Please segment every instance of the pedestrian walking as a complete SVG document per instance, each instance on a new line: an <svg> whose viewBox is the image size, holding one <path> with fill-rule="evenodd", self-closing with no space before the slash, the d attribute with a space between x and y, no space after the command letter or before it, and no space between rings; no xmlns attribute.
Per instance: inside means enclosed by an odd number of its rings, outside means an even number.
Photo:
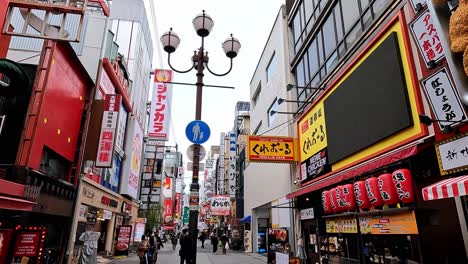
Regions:
<svg viewBox="0 0 468 264"><path fill-rule="evenodd" d="M172 234L171 237L171 241L173 250L175 250L177 245L177 240L178 242L177 236L174 234Z"/></svg>
<svg viewBox="0 0 468 264"><path fill-rule="evenodd" d="M202 248L204 248L204 243L206 239L206 235L204 231L202 231L199 238L202 243Z"/></svg>
<svg viewBox="0 0 468 264"><path fill-rule="evenodd" d="M211 238L211 243L213 247L213 254L215 254L217 252L218 244L219 243L217 235L213 232L212 232L210 236Z"/></svg>
<svg viewBox="0 0 468 264"><path fill-rule="evenodd" d="M151 261L152 263L156 263L157 261L159 245L157 244L159 244L157 240L157 234L153 232L149 239L149 249L152 257Z"/></svg>
<svg viewBox="0 0 468 264"><path fill-rule="evenodd" d="M192 251L191 248L191 242L190 238L188 234L188 230L186 229L185 228L182 232L182 235L179 242L180 244L179 257L180 255L180 264L185 264L183 263L190 264L191 264Z"/></svg>
<svg viewBox="0 0 468 264"><path fill-rule="evenodd" d="M158 250L162 248L164 248L164 247L163 243L159 234L159 232L156 232L156 237Z"/></svg>
<svg viewBox="0 0 468 264"><path fill-rule="evenodd" d="M144 234L141 238L141 242L138 244L137 255L140 259L140 264L149 264L147 260L147 255L149 247L149 244L147 240L145 235Z"/></svg>
<svg viewBox="0 0 468 264"><path fill-rule="evenodd" d="M226 233L223 233L222 238L221 236L221 241L223 249L221 250L223 250L223 254L226 254L227 249L229 245L228 244L228 237Z"/></svg>

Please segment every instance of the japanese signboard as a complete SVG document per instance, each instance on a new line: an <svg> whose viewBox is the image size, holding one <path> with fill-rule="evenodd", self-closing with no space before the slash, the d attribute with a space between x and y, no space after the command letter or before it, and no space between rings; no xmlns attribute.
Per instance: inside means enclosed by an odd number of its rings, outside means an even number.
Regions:
<svg viewBox="0 0 468 264"><path fill-rule="evenodd" d="M231 209L231 203L230 198L229 196L215 195L217 196L213 196L210 200L211 215L214 216L226 216L230 215Z"/></svg>
<svg viewBox="0 0 468 264"><path fill-rule="evenodd" d="M128 114L124 107L122 103L121 104L119 111L118 124L116 136L116 150L122 157L123 155L124 145L125 135L127 123Z"/></svg>
<svg viewBox="0 0 468 264"><path fill-rule="evenodd" d="M304 209L300 211L300 219L302 220L313 219L315 218L314 213L314 208L306 208L308 209Z"/></svg>
<svg viewBox="0 0 468 264"><path fill-rule="evenodd" d="M161 140L168 140L168 136L169 130L171 110L172 94L172 85L167 83L172 81L172 76L173 72L169 70L156 69L153 89L151 106L150 119L150 124L148 130L148 138L155 138Z"/></svg>
<svg viewBox="0 0 468 264"><path fill-rule="evenodd" d="M105 109L103 115L101 126L101 131L99 137L99 141L95 166L103 168L108 168L112 167L114 144L116 137L116 133L117 123L120 105L121 95L106 95L105 100Z"/></svg>
<svg viewBox="0 0 468 264"><path fill-rule="evenodd" d="M163 182L163 196L166 198L172 198L173 183L172 178L165 178Z"/></svg>
<svg viewBox="0 0 468 264"><path fill-rule="evenodd" d="M326 219L326 232L329 233L357 233L357 221L355 217L341 217L343 218L338 218Z"/></svg>
<svg viewBox="0 0 468 264"><path fill-rule="evenodd" d="M119 227L118 232L117 242L116 247L116 251L125 252L127 252L128 251L131 240L132 226L130 225L123 225Z"/></svg>
<svg viewBox="0 0 468 264"><path fill-rule="evenodd" d="M173 200L170 198L165 198L164 201L164 208L163 219L165 224L168 224L172 222L173 220Z"/></svg>
<svg viewBox="0 0 468 264"><path fill-rule="evenodd" d="M222 132L220 134L220 165L219 163L220 170L219 168L218 188L220 193L225 193L224 181L225 177L225 161L224 163L225 157L225 134L226 133Z"/></svg>
<svg viewBox="0 0 468 264"><path fill-rule="evenodd" d="M109 76L104 68L102 66L101 71L101 75L99 83L99 84L100 95L103 96L99 98L103 98L106 94L107 95L115 94L115 88Z"/></svg>
<svg viewBox="0 0 468 264"><path fill-rule="evenodd" d="M229 177L228 179L229 183L229 193L233 198L236 194L236 166L237 168L236 159L236 136L234 133L230 133L229 140L229 171L228 169Z"/></svg>
<svg viewBox="0 0 468 264"><path fill-rule="evenodd" d="M4 230L0 230L0 263L7 263L6 259L9 251L10 251L10 243L12 238L13 230L11 229L2 229Z"/></svg>
<svg viewBox="0 0 468 264"><path fill-rule="evenodd" d="M189 223L189 207L184 207L183 212L183 222L182 220L183 225L185 225Z"/></svg>
<svg viewBox="0 0 468 264"><path fill-rule="evenodd" d="M453 121L451 122L437 122L441 130L445 126L450 126L454 124L454 121L459 121L466 120L467 116L465 111L455 91L453 82L452 82L450 74L447 68L445 66L427 78L421 81L421 83L431 105L433 112L438 120L442 120Z"/></svg>
<svg viewBox="0 0 468 264"><path fill-rule="evenodd" d="M295 155L295 143L293 138L289 137L280 137L258 136L248 136L248 160L252 162L293 162L296 160Z"/></svg>
<svg viewBox="0 0 468 264"><path fill-rule="evenodd" d="M136 218L135 223L134 241L135 242L141 242L141 238L145 233L145 228L147 219L145 218Z"/></svg>
<svg viewBox="0 0 468 264"><path fill-rule="evenodd" d="M181 215L181 198L182 194L179 192L178 191L175 195L175 219L180 219Z"/></svg>
<svg viewBox="0 0 468 264"><path fill-rule="evenodd" d="M468 135L466 134L455 138L437 143L436 146L436 150L438 158L440 170L442 175L444 175L455 172L462 171L468 169Z"/></svg>
<svg viewBox="0 0 468 264"><path fill-rule="evenodd" d="M35 257L37 252L39 248L40 235L41 235L40 231L25 231L20 233L19 233L16 239L16 242L14 250L14 256L17 257Z"/></svg>
<svg viewBox="0 0 468 264"><path fill-rule="evenodd" d="M214 161L213 159L209 159L205 161L205 165L206 163L205 168L208 169L212 169L213 167Z"/></svg>
<svg viewBox="0 0 468 264"><path fill-rule="evenodd" d="M359 217L360 230L362 234L371 234L375 235L384 234L402 234L400 235L418 234L418 230L414 211L410 211L408 212L404 212L387 215L365 216Z"/></svg>
<svg viewBox="0 0 468 264"><path fill-rule="evenodd" d="M324 174L330 171L331 167L328 160L327 149L325 148L312 156L301 163L301 181L312 179L316 177Z"/></svg>
<svg viewBox="0 0 468 264"><path fill-rule="evenodd" d="M136 199L137 198L140 170L143 142L143 132L135 118L131 117L128 124L129 128L125 151L127 158L124 162L121 183L121 194L126 194Z"/></svg>
<svg viewBox="0 0 468 264"><path fill-rule="evenodd" d="M444 56L444 51L438 33L434 24L431 18L431 14L428 9L424 10L414 21L410 23L410 28L416 43L427 67L429 67L431 61L436 62L440 61Z"/></svg>

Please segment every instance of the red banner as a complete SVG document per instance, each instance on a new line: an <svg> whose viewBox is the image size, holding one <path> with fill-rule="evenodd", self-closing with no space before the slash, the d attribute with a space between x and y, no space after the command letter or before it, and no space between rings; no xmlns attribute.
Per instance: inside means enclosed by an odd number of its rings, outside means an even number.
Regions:
<svg viewBox="0 0 468 264"><path fill-rule="evenodd" d="M175 217L176 219L180 219L181 217L181 197L182 197L181 193L177 192L175 195Z"/></svg>
<svg viewBox="0 0 468 264"><path fill-rule="evenodd" d="M19 233L16 239L16 242L14 250L14 256L17 257L35 257L39 247L40 233L40 231L25 231L20 233Z"/></svg>
<svg viewBox="0 0 468 264"><path fill-rule="evenodd" d="M165 199L164 202L164 223L167 224L172 222L173 220L173 200L171 199Z"/></svg>

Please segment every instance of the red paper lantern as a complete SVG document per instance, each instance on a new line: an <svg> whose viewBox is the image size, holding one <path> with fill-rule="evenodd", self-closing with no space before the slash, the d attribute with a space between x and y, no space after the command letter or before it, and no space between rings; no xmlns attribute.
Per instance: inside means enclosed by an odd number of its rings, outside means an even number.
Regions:
<svg viewBox="0 0 468 264"><path fill-rule="evenodd" d="M329 194L330 200L332 211L335 212L339 212L338 204L336 194L337 196L336 188L334 188L329 191Z"/></svg>
<svg viewBox="0 0 468 264"><path fill-rule="evenodd" d="M343 194L344 194L343 190L343 186L338 186L335 188L336 192L337 206L339 212L342 212L347 210L347 209L344 202L344 198Z"/></svg>
<svg viewBox="0 0 468 264"><path fill-rule="evenodd" d="M371 205L375 207L379 207L383 205L384 203L382 198L381 198L378 186L378 179L374 177L367 179L365 182L367 196Z"/></svg>
<svg viewBox="0 0 468 264"><path fill-rule="evenodd" d="M354 188L353 184L347 184L343 186L342 185L341 191L342 189L342 200L345 206L346 210L352 211L356 209L356 203L355 199Z"/></svg>
<svg viewBox="0 0 468 264"><path fill-rule="evenodd" d="M399 201L398 195L394 185L392 181L392 174L386 173L388 174L383 174L378 177L378 182L380 195L384 202L384 204L390 205L397 204Z"/></svg>
<svg viewBox="0 0 468 264"><path fill-rule="evenodd" d="M414 193L412 181L412 176L410 170L406 169L400 169L393 172L392 175L393 184L394 184L399 200L403 203L410 203L414 202Z"/></svg>
<svg viewBox="0 0 468 264"><path fill-rule="evenodd" d="M367 209L371 207L371 205L367 196L367 193L365 185L365 181L359 181L354 183L354 189L355 199L357 204L359 208L363 209Z"/></svg>
<svg viewBox="0 0 468 264"><path fill-rule="evenodd" d="M329 213L333 212L331 204L329 191L323 191L322 194L322 205L325 213Z"/></svg>

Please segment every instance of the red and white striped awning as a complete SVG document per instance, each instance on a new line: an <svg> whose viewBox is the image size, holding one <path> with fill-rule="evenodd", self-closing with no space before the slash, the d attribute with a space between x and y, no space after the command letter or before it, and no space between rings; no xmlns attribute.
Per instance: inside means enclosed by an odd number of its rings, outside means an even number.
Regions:
<svg viewBox="0 0 468 264"><path fill-rule="evenodd" d="M458 177L447 179L436 183L422 189L423 197L424 201L440 199L449 198L460 196L467 195L468 187L468 176L461 176Z"/></svg>

